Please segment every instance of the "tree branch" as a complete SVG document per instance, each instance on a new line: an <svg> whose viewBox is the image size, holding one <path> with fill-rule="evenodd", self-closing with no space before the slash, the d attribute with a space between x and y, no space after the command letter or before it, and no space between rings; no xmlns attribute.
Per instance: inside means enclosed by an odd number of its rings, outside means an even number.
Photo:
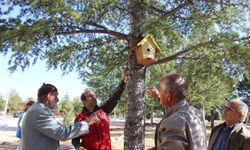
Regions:
<svg viewBox="0 0 250 150"><path fill-rule="evenodd" d="M59 28L64 27L69 28L73 28L78 29L77 31L61 32L56 32L56 35L65 34L71 34L84 33L82 32L89 33L103 33L112 35L118 37L120 39L126 40L128 39L128 35L120 33L121 32L118 32L111 30L106 27L91 21L86 21L81 23L84 25L87 25L92 26L100 29L86 30L82 30L82 28L77 26L62 26L58 25L54 26L54 25L50 27ZM55 22L48 21L48 23L53 23ZM103 30L98 30L101 29ZM71 32L73 33L70 33Z"/></svg>
<svg viewBox="0 0 250 150"><path fill-rule="evenodd" d="M184 57L177 57L177 59L181 59L190 60L208 60L210 58L206 57L188 57L182 56Z"/></svg>
<svg viewBox="0 0 250 150"><path fill-rule="evenodd" d="M250 36L245 36L247 37L243 37L239 39L233 40L236 41L240 41L249 40L250 38Z"/></svg>
<svg viewBox="0 0 250 150"><path fill-rule="evenodd" d="M174 60L180 57L180 56L192 51L198 50L199 48L212 44L216 43L215 42L212 38L212 40L205 42L197 44L193 46L191 46L171 56L161 59L154 63L149 65L149 66L159 64L166 63L166 62Z"/></svg>
<svg viewBox="0 0 250 150"><path fill-rule="evenodd" d="M186 1L175 8L169 11L162 10L162 9L151 6L151 8L157 11L162 14L164 14L159 18L162 19L163 19L167 17L175 15L178 11L192 3L192 0L188 0Z"/></svg>
<svg viewBox="0 0 250 150"><path fill-rule="evenodd" d="M194 57L187 57L183 56L185 57L179 57L176 59L184 60L199 61L205 61L214 62L218 61L218 58L214 57L209 57L205 56L201 57L203 56L198 57L200 56Z"/></svg>
<svg viewBox="0 0 250 150"><path fill-rule="evenodd" d="M87 50L95 47L98 47L105 44L106 43L112 42L113 40L114 39L110 39L108 40L104 42L105 41L101 42L97 43L99 42L94 42L96 43L90 46L84 47L82 48Z"/></svg>
<svg viewBox="0 0 250 150"><path fill-rule="evenodd" d="M66 32L68 31L62 32L56 32L56 35L69 35L83 33L94 33L107 34L115 36L119 38L119 39L126 40L128 39L128 36L125 34L124 34L117 32L109 30L77 30L75 31L70 31Z"/></svg>
<svg viewBox="0 0 250 150"><path fill-rule="evenodd" d="M95 27L100 28L104 30L110 30L104 26L98 24L94 22L88 21L84 22L83 23L83 24L88 25L94 26Z"/></svg>
<svg viewBox="0 0 250 150"><path fill-rule="evenodd" d="M221 41L216 40L215 41L213 37L212 39L206 42L200 43L189 47L181 51L176 53L171 56L161 59L160 59L156 62L149 65L147 66L150 66L158 64L166 63L166 62L178 59L186 58L187 60L187 57L182 56L189 52L197 50L200 48L213 44L219 43ZM233 39L231 39L233 42L238 41L249 40L250 38L250 36L246 36L246 37L237 38Z"/></svg>

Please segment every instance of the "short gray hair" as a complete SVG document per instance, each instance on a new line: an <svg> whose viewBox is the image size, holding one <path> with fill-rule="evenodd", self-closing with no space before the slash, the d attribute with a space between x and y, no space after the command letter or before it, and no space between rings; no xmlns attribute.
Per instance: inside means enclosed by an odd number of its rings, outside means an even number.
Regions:
<svg viewBox="0 0 250 150"><path fill-rule="evenodd" d="M230 101L230 103L233 102L233 103L237 103L238 105L236 109L236 111L242 114L241 122L242 120L242 122L245 121L246 118L248 113L248 106L242 101L238 99L234 99Z"/></svg>
<svg viewBox="0 0 250 150"><path fill-rule="evenodd" d="M177 99L178 101L184 99L187 95L187 81L180 75L176 73L171 73L167 75L161 79L161 82L165 83L164 84L164 90L171 92Z"/></svg>

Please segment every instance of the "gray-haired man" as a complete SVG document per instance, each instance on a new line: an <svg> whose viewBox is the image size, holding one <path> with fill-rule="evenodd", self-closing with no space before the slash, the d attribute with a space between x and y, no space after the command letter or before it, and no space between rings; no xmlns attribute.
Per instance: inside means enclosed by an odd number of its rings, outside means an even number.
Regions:
<svg viewBox="0 0 250 150"><path fill-rule="evenodd" d="M160 82L160 92L155 87L146 89L146 91L153 99L158 99L163 107L167 109L166 115L163 118L159 123L156 128L155 135L155 147L150 150L206 150L207 146L206 143L205 122L203 112L201 109L198 109L190 105L189 104L186 99L187 91L188 86L186 80L180 75L176 73L171 73L162 78Z"/></svg>
<svg viewBox="0 0 250 150"><path fill-rule="evenodd" d="M246 128L242 122L244 121L247 115L248 111L248 106L243 102L239 100L233 100L226 104L222 113L222 116L225 121L225 122L213 128L210 138L208 148L208 150L249 150L250 148L250 131L246 129Z"/></svg>

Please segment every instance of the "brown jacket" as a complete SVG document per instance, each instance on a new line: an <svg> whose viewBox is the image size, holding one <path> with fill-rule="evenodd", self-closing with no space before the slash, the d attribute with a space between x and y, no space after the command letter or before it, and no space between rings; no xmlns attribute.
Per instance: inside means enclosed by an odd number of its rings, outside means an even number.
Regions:
<svg viewBox="0 0 250 150"><path fill-rule="evenodd" d="M250 148L250 131L247 129L246 128L243 123L239 123L235 125L235 126L231 132L227 141L227 143L225 147L225 150L249 150ZM211 133L209 142L208 146L208 150L212 150L213 146L215 143L217 137L219 133L221 127L225 126L225 123L223 123L213 128Z"/></svg>
<svg viewBox="0 0 250 150"><path fill-rule="evenodd" d="M165 116L162 120L157 126L155 136L155 149L160 150L206 150L207 147L206 142L205 125L204 114L201 110L189 105L187 101L183 100L182 100L173 107L168 110Z"/></svg>

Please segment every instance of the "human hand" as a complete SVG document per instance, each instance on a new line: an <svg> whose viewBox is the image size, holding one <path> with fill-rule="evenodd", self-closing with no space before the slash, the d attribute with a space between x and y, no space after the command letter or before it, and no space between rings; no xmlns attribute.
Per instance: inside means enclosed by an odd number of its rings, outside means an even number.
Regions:
<svg viewBox="0 0 250 150"><path fill-rule="evenodd" d="M97 114L97 112L93 113L90 117L90 119L88 123L89 123L89 125L95 124L96 123L100 123L100 119Z"/></svg>
<svg viewBox="0 0 250 150"><path fill-rule="evenodd" d="M78 145L77 150L87 150L87 149L81 146L79 146Z"/></svg>
<svg viewBox="0 0 250 150"><path fill-rule="evenodd" d="M145 90L145 91L148 95L154 99L159 100L160 99L160 95L158 89L154 87L147 87Z"/></svg>
<svg viewBox="0 0 250 150"><path fill-rule="evenodd" d="M124 67L123 72L122 80L125 82L127 82L128 75L128 71L129 72L127 67Z"/></svg>

